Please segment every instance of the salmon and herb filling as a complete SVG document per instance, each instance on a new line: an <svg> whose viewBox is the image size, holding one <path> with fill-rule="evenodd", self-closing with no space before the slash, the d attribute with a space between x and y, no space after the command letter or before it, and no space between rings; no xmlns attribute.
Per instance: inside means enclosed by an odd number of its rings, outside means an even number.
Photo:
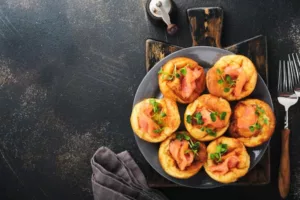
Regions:
<svg viewBox="0 0 300 200"><path fill-rule="evenodd" d="M193 102L203 91L205 88L205 74L204 70L198 63L191 59L183 57L179 57L173 59L169 61L159 70L158 74L159 86L161 91L164 96L185 104Z"/></svg>
<svg viewBox="0 0 300 200"><path fill-rule="evenodd" d="M192 136L198 140L203 141L208 141L213 140L220 136L224 134L229 126L229 122L231 114L231 110L230 105L225 99L208 94L205 94L196 99L193 103L189 104L185 112L184 116L184 120L185 126L187 130Z"/></svg>
<svg viewBox="0 0 300 200"><path fill-rule="evenodd" d="M190 177L196 174L201 168L206 161L207 155L206 148L204 144L191 137L187 132L179 132L175 133L163 142L161 144L159 150L159 160L163 169L171 176L178 178L185 179Z"/></svg>
<svg viewBox="0 0 300 200"><path fill-rule="evenodd" d="M132 112L130 120L131 121L131 125L134 131L140 138L149 142L161 142L169 136L176 131L180 124L180 118L178 108L176 102L167 98L159 99L149 98L151 99L146 99L135 105Z"/></svg>
<svg viewBox="0 0 300 200"><path fill-rule="evenodd" d="M210 177L219 182L225 183L229 183L234 182L239 178L245 175L248 171L250 164L250 158L243 143L236 139L232 138L225 137L221 137L216 140L210 143L207 148L208 157L207 161L204 166L207 173Z"/></svg>
<svg viewBox="0 0 300 200"><path fill-rule="evenodd" d="M254 65L251 60L244 56L238 55L229 55L220 58L211 69L207 72L206 81L207 87L210 93L216 96L222 97L230 101L237 100L241 99L251 94L254 89L255 89L257 80L257 72Z"/></svg>
<svg viewBox="0 0 300 200"><path fill-rule="evenodd" d="M243 145L250 147L254 147L260 145L268 140L272 135L274 131L275 127L275 117L272 110L269 105L262 101L257 99L247 99L249 100L242 101L237 104L234 110L233 116L233 120L230 126L229 131L231 136L239 140L245 144Z"/></svg>

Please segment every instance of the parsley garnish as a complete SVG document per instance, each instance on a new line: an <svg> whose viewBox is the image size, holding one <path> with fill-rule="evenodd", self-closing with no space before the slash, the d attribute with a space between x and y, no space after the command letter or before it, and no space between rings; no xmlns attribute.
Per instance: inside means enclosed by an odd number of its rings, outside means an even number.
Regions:
<svg viewBox="0 0 300 200"><path fill-rule="evenodd" d="M222 144L222 143L218 145L217 144L216 151L217 152L210 154L210 159L215 160L213 161L220 162L221 160L221 156L225 153L227 152L228 148L227 144Z"/></svg>
<svg viewBox="0 0 300 200"><path fill-rule="evenodd" d="M163 130L163 128L158 128L160 129L156 129L152 132L157 133L161 133Z"/></svg>
<svg viewBox="0 0 300 200"><path fill-rule="evenodd" d="M160 71L159 69L158 74L162 74L163 72L162 68L160 68Z"/></svg>
<svg viewBox="0 0 300 200"><path fill-rule="evenodd" d="M264 120L264 124L266 124L266 126L269 122L270 121L266 118L262 119Z"/></svg>
<svg viewBox="0 0 300 200"><path fill-rule="evenodd" d="M191 115L187 115L186 119L187 123L191 124L192 122L192 116Z"/></svg>
<svg viewBox="0 0 300 200"><path fill-rule="evenodd" d="M176 139L180 140L181 142L183 139L188 141L189 143L189 145L190 149L186 150L185 153L187 153L191 151L192 151L196 156L200 148L200 142L198 141L194 143L191 138L191 137L184 133L177 133L176 135Z"/></svg>
<svg viewBox="0 0 300 200"><path fill-rule="evenodd" d="M222 78L217 81L220 85L225 83L225 87L226 86L223 91L227 93L228 92L230 91L230 88L236 84L236 81L232 79L232 77L230 75L226 74L224 78L222 75L222 71L219 69L217 69L217 74L221 77L219 78Z"/></svg>
<svg viewBox="0 0 300 200"><path fill-rule="evenodd" d="M214 131L210 128L206 128L206 131L208 135L216 137L216 132Z"/></svg>
<svg viewBox="0 0 300 200"><path fill-rule="evenodd" d="M159 111L159 106L157 105L159 105L156 101L155 99L150 99L149 101L150 103L153 107L153 112L156 113Z"/></svg>
<svg viewBox="0 0 300 200"><path fill-rule="evenodd" d="M187 74L187 70L185 66L184 68L180 69L180 73L184 76Z"/></svg>
<svg viewBox="0 0 300 200"><path fill-rule="evenodd" d="M203 120L202 119L202 114L199 112L195 114L194 118L196 121L198 125L200 125L204 124Z"/></svg>
<svg viewBox="0 0 300 200"><path fill-rule="evenodd" d="M265 113L264 109L263 109L257 105L256 106L256 113L259 114L265 114Z"/></svg>
<svg viewBox="0 0 300 200"><path fill-rule="evenodd" d="M204 124L202 117L202 114L199 112L193 115L194 116L190 115L187 115L186 119L187 123L192 124L192 119L195 119L197 124L200 125Z"/></svg>
<svg viewBox="0 0 300 200"><path fill-rule="evenodd" d="M228 87L224 88L224 92L226 92L226 93L230 91L230 88L226 88Z"/></svg>
<svg viewBox="0 0 300 200"><path fill-rule="evenodd" d="M260 124L257 122L255 124L250 126L249 129L252 133L253 132L256 130L260 130L262 128Z"/></svg>
<svg viewBox="0 0 300 200"><path fill-rule="evenodd" d="M160 113L161 117L166 117L167 116L165 112L162 112Z"/></svg>
<svg viewBox="0 0 300 200"><path fill-rule="evenodd" d="M168 73L163 71L162 68L159 70L158 74L162 74L163 75L163 79L165 75L167 76L167 80L171 80L170 81L174 79L175 77L180 78L180 74L177 73L177 68L176 63L174 66L173 73L171 74Z"/></svg>
<svg viewBox="0 0 300 200"><path fill-rule="evenodd" d="M227 113L226 112L222 112L220 115L220 119L223 120L225 120Z"/></svg>
<svg viewBox="0 0 300 200"><path fill-rule="evenodd" d="M214 122L216 121L216 117L217 113L215 112L211 112L210 115L211 120Z"/></svg>
<svg viewBox="0 0 300 200"><path fill-rule="evenodd" d="M221 78L219 81L218 79L218 84L223 84L224 82Z"/></svg>
<svg viewBox="0 0 300 200"><path fill-rule="evenodd" d="M184 139L185 140L189 141L190 140L190 136L186 135L188 134L183 133L179 133L176 135L176 139L180 140L180 141Z"/></svg>

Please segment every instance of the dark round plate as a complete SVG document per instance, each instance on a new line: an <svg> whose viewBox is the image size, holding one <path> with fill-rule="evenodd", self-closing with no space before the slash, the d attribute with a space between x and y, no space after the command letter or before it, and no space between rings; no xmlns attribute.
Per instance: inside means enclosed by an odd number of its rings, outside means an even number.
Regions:
<svg viewBox="0 0 300 200"><path fill-rule="evenodd" d="M184 49L171 54L160 61L150 70L144 78L139 86L134 99L134 105L142 100L146 98L161 98L162 95L159 89L158 80L158 76L157 74L160 68L168 61L176 57L187 57L196 61L207 70L214 65L215 62L222 56L234 54L230 52L222 49L211 47L198 46ZM212 188L221 186L225 184L216 182L207 175L204 169L202 169L194 176L188 179L179 179L169 176L162 168L158 159L158 154L159 144L150 143L142 140L137 136L135 135L136 142L141 152L150 165L160 174L169 180L177 184L188 187L197 188ZM267 87L262 78L258 76L257 84L255 89L251 95L246 98L256 98L264 101L270 105L273 110L273 106L270 94ZM247 148L251 160L250 169L252 169L260 160L267 148L269 142L267 142L255 148ZM186 105L178 104L182 121ZM182 122L178 130L185 130L184 124ZM231 105L235 105L232 101ZM239 184L237 182L232 184Z"/></svg>

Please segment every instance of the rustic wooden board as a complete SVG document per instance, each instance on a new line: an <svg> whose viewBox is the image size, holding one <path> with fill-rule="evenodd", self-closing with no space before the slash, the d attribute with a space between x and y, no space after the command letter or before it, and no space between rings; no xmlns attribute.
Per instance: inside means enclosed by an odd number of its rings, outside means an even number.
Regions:
<svg viewBox="0 0 300 200"><path fill-rule="evenodd" d="M196 8L188 9L187 12L188 17L190 25L190 29L193 43L193 46L199 46L199 45L219 47L221 48L221 37L223 22L223 11L221 8L217 7L212 7L208 8Z"/></svg>
<svg viewBox="0 0 300 200"><path fill-rule="evenodd" d="M268 82L267 71L267 47L266 38L263 36L257 36L226 48L234 53L241 54L246 56L250 58L254 63L259 73L266 82ZM259 185L268 184L270 181L270 152L269 147L261 160L245 177L241 179L238 185L246 185L250 184L255 185ZM146 42L146 66L148 71L160 60L170 54L178 50L182 49L182 47L171 45L157 40L148 39ZM177 185L169 181L161 176L157 173L152 173L154 174L148 175L148 184L152 187L172 187ZM257 53L258 57L256 57L255 51L259 52Z"/></svg>
<svg viewBox="0 0 300 200"><path fill-rule="evenodd" d="M190 30L194 47L201 45L208 46L212 46L221 48L221 38L223 19L223 10L218 7L210 7L208 8L196 8L188 9L187 13L190 25ZM257 70L267 84L268 84L267 42L265 36L261 35L251 38L225 48L226 49L234 53L244 55L250 58L253 62L257 69ZM260 185L270 183L270 152L269 147L261 160L246 176L241 179L237 185ZM146 69L148 71L160 60L170 54L183 48L160 41L149 39L146 42ZM172 187L177 185L164 178L157 173L150 174L152 175L147 175L148 179L148 184L152 187Z"/></svg>

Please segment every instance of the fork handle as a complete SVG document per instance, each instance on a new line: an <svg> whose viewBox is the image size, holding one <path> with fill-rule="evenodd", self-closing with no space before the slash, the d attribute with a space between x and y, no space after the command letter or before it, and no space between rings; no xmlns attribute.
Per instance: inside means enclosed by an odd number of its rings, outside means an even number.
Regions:
<svg viewBox="0 0 300 200"><path fill-rule="evenodd" d="M281 134L282 142L281 151L281 155L279 171L279 182L278 180L279 191L282 198L285 199L287 196L289 192L290 186L290 168L289 149L289 141L290 131L288 128L284 128L286 129L283 129Z"/></svg>

